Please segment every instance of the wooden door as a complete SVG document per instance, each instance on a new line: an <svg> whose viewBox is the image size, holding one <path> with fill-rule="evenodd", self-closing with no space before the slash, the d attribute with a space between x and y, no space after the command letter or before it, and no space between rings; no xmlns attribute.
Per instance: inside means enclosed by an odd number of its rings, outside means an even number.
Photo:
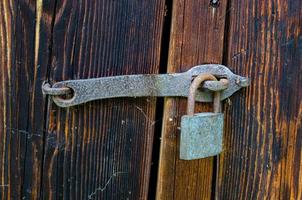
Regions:
<svg viewBox="0 0 302 200"><path fill-rule="evenodd" d="M302 133L302 2L297 0L270 0L266 1L248 0L146 0L97 0L93 1L57 0L1 0L0 6L0 199L198 199L302 199L302 161L301 157ZM48 96L43 96L41 86L44 81L54 83L59 81L130 74L166 73L183 72L196 65L205 63L221 63L229 67L234 73L251 78L251 85L235 94L224 102L225 123L224 134L224 151L219 156L192 161L179 161L179 123L181 115L185 114L186 98L124 98L96 101L68 108L58 108ZM198 104L198 111L211 111L211 104Z"/></svg>
<svg viewBox="0 0 302 200"><path fill-rule="evenodd" d="M173 9L168 71L180 71L198 63L222 63L228 66L234 73L251 77L251 85L246 89L241 90L224 102L225 123L224 134L224 152L216 157L193 161L184 161L178 159L179 119L185 112L185 101L166 97L164 114L157 194L157 199L273 199L302 199L302 156L301 152L302 142L302 73L302 2L286 0L282 1L233 0L227 1L219 1L219 5L209 6L208 1L189 1L173 0ZM202 106L200 110L205 111L210 107Z"/></svg>
<svg viewBox="0 0 302 200"><path fill-rule="evenodd" d="M160 0L142 1L110 1L106 0L92 1L43 0L31 1L9 1L5 0L0 3L1 16L0 20L1 78L1 138L1 159L0 172L1 176L0 199L7 199L11 197L17 199L147 199L150 171L156 102L155 98L128 99L128 98L92 102L82 105L65 109L59 108L46 96L42 96L41 85L45 80L52 83L64 80L131 74L159 73L161 39L164 15L164 2Z"/></svg>

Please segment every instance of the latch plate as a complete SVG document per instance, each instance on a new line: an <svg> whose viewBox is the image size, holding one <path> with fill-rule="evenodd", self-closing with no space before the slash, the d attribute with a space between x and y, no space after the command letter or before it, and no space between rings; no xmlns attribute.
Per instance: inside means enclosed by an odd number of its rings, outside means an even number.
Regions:
<svg viewBox="0 0 302 200"><path fill-rule="evenodd" d="M224 78L228 80L228 84L224 85L218 84L218 81L206 81L202 87L208 90L198 90L196 97L196 101L203 102L211 102L213 98L210 90L216 91L221 89L221 100L225 99L241 88L249 85L249 79L232 73L226 66L215 64L208 64L204 65L198 65L183 73L163 74L151 74L129 75L95 78L90 79L72 80L64 81L55 83L51 88L69 88L73 91L73 95L70 99L65 99L60 96L53 96L53 100L59 107L68 107L99 99L115 98L120 97L144 97L148 96L165 97L169 96L172 97L187 97L191 82L194 77L202 73L209 73L218 78ZM46 90L42 91L47 94Z"/></svg>

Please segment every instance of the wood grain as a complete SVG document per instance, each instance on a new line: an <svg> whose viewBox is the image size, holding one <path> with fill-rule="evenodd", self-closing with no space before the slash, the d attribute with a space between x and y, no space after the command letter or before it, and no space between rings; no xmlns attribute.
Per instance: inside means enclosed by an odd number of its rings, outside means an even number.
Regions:
<svg viewBox="0 0 302 200"><path fill-rule="evenodd" d="M242 90L231 98L231 105L225 107L226 120L224 144L225 150L219 160L219 180L217 184L216 199L302 199L302 161L301 157L302 137L302 78L301 74L302 68L302 2L291 0L279 1L275 0L263 1L250 0L246 1L232 0L229 7L229 24L228 29L226 63L235 73L252 77L251 86L246 90Z"/></svg>
<svg viewBox="0 0 302 200"><path fill-rule="evenodd" d="M155 98L119 99L97 101L66 109L60 109L41 93L42 82L47 80L52 83L63 80L99 77L125 74L158 73L159 69L164 10L164 1L159 0L139 1L112 1L22 0L18 1L2 0L0 4L0 176L0 199L147 199L156 103ZM166 98L165 102L157 193L157 199L295 199L302 199L301 151L302 143L302 42L302 2L294 0L242 1L238 0L220 1L218 8L211 7L208 1L174 0L168 67L168 72L182 72L197 64L224 62L234 73L251 77L253 83L250 87L235 94L224 107L225 117L224 153L217 158L188 161L179 161L179 119L185 113L186 103L184 99ZM197 111L211 111L210 105L198 106Z"/></svg>
<svg viewBox="0 0 302 200"><path fill-rule="evenodd" d="M1 84L0 95L0 182L0 199L38 199L40 193L43 144L43 140L45 120L44 116L45 100L41 91L41 84L46 79L47 65L43 64L45 58L47 64L48 36L49 30L45 29L41 24L41 17L42 9L39 1L16 1L2 0L0 4L0 75ZM40 32L44 34L44 38L39 38Z"/></svg>
<svg viewBox="0 0 302 200"><path fill-rule="evenodd" d="M143 199L147 198L154 128L155 109L156 103L155 98L146 98L128 99L124 98L96 101L78 106L65 109L61 109L51 103L48 108L47 134L45 138L45 148L43 160L43 198L48 199ZM160 46L164 13L164 2L159 0L141 1L137 0L131 1L110 1L106 0L92 1L75 1L59 0L56 4L53 32L53 39L50 70L50 79L52 83L63 80L99 77L127 74L135 74L158 73L159 68Z"/></svg>
<svg viewBox="0 0 302 200"><path fill-rule="evenodd" d="M197 64L210 63L222 63L226 1L221 1L220 5L215 8L210 6L209 1L204 0L200 1L191 0L187 1L173 0L172 19L172 23L168 67L168 73L185 71ZM179 129L181 116L185 114L186 106L186 100L178 98L166 98L164 105L164 113L162 133L160 159L157 192L157 199L165 199L169 200L174 199L207 199L211 198L213 166L213 158L190 161L179 160ZM198 106L198 111L207 111L211 110L210 105Z"/></svg>

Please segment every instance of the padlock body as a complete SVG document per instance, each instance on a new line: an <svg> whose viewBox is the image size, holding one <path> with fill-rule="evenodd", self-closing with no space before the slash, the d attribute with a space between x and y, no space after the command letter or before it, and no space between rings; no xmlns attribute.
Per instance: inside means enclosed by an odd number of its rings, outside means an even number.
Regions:
<svg viewBox="0 0 302 200"><path fill-rule="evenodd" d="M181 121L180 151L180 159L189 160L204 158L212 156L219 154L222 150L223 132L223 125L224 117L223 113L197 113L192 116L186 115L182 116Z"/></svg>

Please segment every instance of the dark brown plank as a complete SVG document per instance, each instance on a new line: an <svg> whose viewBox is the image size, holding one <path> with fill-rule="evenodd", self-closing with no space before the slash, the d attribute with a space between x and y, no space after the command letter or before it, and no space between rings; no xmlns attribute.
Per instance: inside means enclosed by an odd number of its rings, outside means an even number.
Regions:
<svg viewBox="0 0 302 200"><path fill-rule="evenodd" d="M48 36L49 31L44 25L45 21L41 22L42 14L42 6L41 1L13 1L5 0L0 2L0 76L1 83L0 90L0 163L0 199L38 199L40 193L43 145L44 125L44 116L45 100L41 91L41 84L46 79L48 48L49 43ZM40 39L40 34L44 36ZM47 20L46 15L43 19ZM50 10L52 6L48 6Z"/></svg>
<svg viewBox="0 0 302 200"><path fill-rule="evenodd" d="M44 157L43 180L43 199L147 199L154 127L155 107L155 98L124 99L126 98L90 102L86 104L65 109L61 109L53 104L49 104L48 127ZM159 0L141 1L110 1L106 0L94 1L69 1L62 0L57 1L53 31L53 39L50 78L53 83L61 80L91 78L126 74L153 73L158 73L159 68L160 46L164 13L164 1Z"/></svg>
<svg viewBox="0 0 302 200"><path fill-rule="evenodd" d="M173 1L172 18L172 26L170 44L168 68L168 73L185 71L198 64L211 63L222 63L224 29L226 1L221 1L220 5L215 8L210 5L209 1L205 0L199 1L192 0L186 1L177 0ZM179 160L179 129L181 116L185 114L186 106L186 100L175 98L165 98L164 111L159 171L157 193L157 199L165 199L169 200L174 199L208 199L211 197L213 166L213 158L190 161ZM200 105L197 111L207 111L211 110L210 105Z"/></svg>
<svg viewBox="0 0 302 200"><path fill-rule="evenodd" d="M242 90L231 98L231 105L225 107L226 120L225 133L225 150L220 159L220 166L219 179L216 196L217 199L302 199L302 161L301 157L302 135L301 121L302 117L302 78L301 74L302 68L302 2L293 0L279 1L275 0L261 1L251 0L245 1L235 0L230 3L229 29L226 62L235 73L249 76L252 80L251 86L246 90Z"/></svg>

